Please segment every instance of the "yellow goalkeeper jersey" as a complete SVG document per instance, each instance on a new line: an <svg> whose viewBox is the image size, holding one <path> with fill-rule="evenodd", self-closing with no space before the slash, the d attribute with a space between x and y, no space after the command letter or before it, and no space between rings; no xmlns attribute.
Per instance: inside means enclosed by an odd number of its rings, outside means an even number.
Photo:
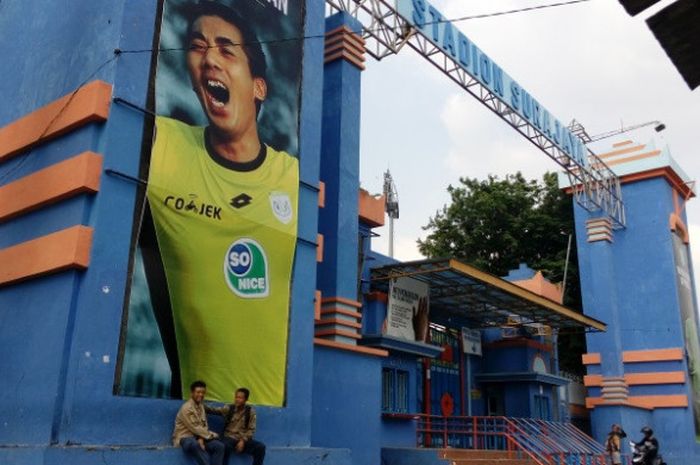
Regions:
<svg viewBox="0 0 700 465"><path fill-rule="evenodd" d="M229 402L238 387L248 387L251 391L251 401L256 404L279 406L284 404L291 275L296 241L299 175L297 158L264 145L256 160L248 163L233 163L217 156L206 147L204 128L191 126L170 118L158 117L156 138L151 157L147 196L152 213L172 309L183 393L187 393L189 384L196 379L203 379L208 385L208 398Z"/></svg>

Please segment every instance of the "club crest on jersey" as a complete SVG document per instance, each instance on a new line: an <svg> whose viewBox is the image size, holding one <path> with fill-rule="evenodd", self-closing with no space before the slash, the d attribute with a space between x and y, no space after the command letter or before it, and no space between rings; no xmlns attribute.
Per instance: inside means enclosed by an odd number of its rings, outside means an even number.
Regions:
<svg viewBox="0 0 700 465"><path fill-rule="evenodd" d="M283 192L272 192L270 195L270 202L273 214L282 224L289 224L293 218L293 213L292 204L289 195Z"/></svg>
<svg viewBox="0 0 700 465"><path fill-rule="evenodd" d="M263 247L253 239L247 238L241 238L232 243L228 249L224 261L224 276L228 286L236 295L242 298L261 298L269 295L269 279L267 258Z"/></svg>

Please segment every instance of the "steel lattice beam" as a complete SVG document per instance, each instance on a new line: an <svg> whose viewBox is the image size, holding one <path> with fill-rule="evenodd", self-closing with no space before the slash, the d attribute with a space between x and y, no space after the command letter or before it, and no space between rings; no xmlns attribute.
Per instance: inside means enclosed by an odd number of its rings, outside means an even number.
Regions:
<svg viewBox="0 0 700 465"><path fill-rule="evenodd" d="M574 160L556 145L529 121L521 116L478 80L473 77L450 56L435 45L425 36L399 15L391 0L326 0L329 13L343 11L355 18L363 25L362 35L366 42L368 53L377 60L397 53L407 44L512 127L555 162L567 173L575 201L588 211L602 211L611 219L614 229L625 228L625 214L619 179L604 161L586 147L588 163L585 167Z"/></svg>

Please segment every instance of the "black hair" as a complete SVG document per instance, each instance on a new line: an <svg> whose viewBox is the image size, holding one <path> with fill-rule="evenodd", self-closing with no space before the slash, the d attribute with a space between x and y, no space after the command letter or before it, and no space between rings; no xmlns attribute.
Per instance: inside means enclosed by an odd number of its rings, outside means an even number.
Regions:
<svg viewBox="0 0 700 465"><path fill-rule="evenodd" d="M196 380L190 384L190 392L192 392L197 388L205 388L207 387L205 382L201 380Z"/></svg>
<svg viewBox="0 0 700 465"><path fill-rule="evenodd" d="M215 1L204 0L192 5L186 10L186 14L188 22L187 31L187 38L188 44L191 39L192 33L192 27L196 20L203 16L215 16L220 18L234 26L240 31L243 41L242 48L247 56L252 77L266 79L266 74L267 68L265 55L262 49L262 46L255 33L246 20L236 11L230 7Z"/></svg>
<svg viewBox="0 0 700 465"><path fill-rule="evenodd" d="M240 392L244 395L246 400L248 400L250 393L249 389L243 387L236 390L236 393Z"/></svg>

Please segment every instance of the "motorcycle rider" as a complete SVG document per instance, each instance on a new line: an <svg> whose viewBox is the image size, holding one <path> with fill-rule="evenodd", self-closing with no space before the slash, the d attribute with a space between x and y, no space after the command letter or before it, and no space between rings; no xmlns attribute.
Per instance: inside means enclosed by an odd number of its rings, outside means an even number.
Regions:
<svg viewBox="0 0 700 465"><path fill-rule="evenodd" d="M641 465L656 465L659 447L658 440L653 435L653 431L650 427L646 426L641 429L641 431L644 435L641 441L636 444L637 449L642 455Z"/></svg>

